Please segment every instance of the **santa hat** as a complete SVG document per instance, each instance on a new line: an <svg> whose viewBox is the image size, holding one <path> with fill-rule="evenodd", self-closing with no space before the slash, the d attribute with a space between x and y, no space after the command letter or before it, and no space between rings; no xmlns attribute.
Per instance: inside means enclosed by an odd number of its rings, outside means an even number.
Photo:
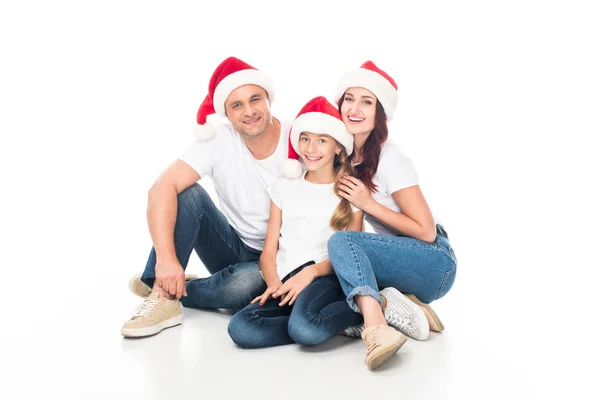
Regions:
<svg viewBox="0 0 600 400"><path fill-rule="evenodd" d="M362 87L372 92L382 104L386 114L387 120L392 120L398 101L397 91L398 87L394 80L384 71L379 68L371 61L367 61L358 68L348 71L343 77L336 88L335 93L336 102L340 99L348 88L355 87Z"/></svg>
<svg viewBox="0 0 600 400"><path fill-rule="evenodd" d="M271 102L274 100L274 85L270 78L260 71L246 63L234 57L229 57L218 66L211 77L208 88L208 94L200 106L197 115L197 124L194 129L194 136L199 140L206 140L212 138L215 134L214 126L207 121L207 117L212 114L216 114L222 117L226 117L224 102L232 91L241 86L249 84L253 84L262 87L267 93Z"/></svg>
<svg viewBox="0 0 600 400"><path fill-rule="evenodd" d="M287 178L295 178L301 175L302 171L302 166L298 160L299 144L299 140L301 132L308 132L316 134L326 134L332 137L344 147L349 156L353 151L353 135L348 132L339 112L323 95L312 99L301 109L294 122L290 131L288 143L288 158L284 163L282 167L282 175Z"/></svg>

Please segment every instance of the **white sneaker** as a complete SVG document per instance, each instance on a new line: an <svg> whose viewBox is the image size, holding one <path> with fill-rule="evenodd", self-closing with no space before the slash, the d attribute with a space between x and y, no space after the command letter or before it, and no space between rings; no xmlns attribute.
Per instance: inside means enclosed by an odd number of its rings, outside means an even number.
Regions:
<svg viewBox="0 0 600 400"><path fill-rule="evenodd" d="M426 316L421 307L409 299L396 289L391 286L380 291L380 295L386 297L387 303L384 312L385 319L388 324L407 336L417 340L426 340L429 335L429 323Z"/></svg>
<svg viewBox="0 0 600 400"><path fill-rule="evenodd" d="M358 324L360 325L353 326L346 328L343 332L344 336L359 338L362 334L365 328L364 329L364 324Z"/></svg>

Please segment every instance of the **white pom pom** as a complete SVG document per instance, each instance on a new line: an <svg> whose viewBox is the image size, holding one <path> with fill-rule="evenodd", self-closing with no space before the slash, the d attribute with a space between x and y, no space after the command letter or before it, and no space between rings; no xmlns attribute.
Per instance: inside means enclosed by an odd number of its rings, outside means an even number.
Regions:
<svg viewBox="0 0 600 400"><path fill-rule="evenodd" d="M286 159L283 163L281 168L281 172L284 177L289 179L293 179L299 177L302 173L302 167L301 163L297 160L293 159Z"/></svg>
<svg viewBox="0 0 600 400"><path fill-rule="evenodd" d="M212 138L216 135L216 131L215 127L211 123L207 122L203 125L198 124L194 127L193 132L195 138L200 141L204 141L208 140Z"/></svg>

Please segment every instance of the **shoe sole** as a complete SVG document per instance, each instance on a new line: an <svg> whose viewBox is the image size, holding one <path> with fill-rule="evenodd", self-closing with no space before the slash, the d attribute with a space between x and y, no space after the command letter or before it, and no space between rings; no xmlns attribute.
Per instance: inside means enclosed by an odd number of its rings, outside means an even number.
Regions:
<svg viewBox="0 0 600 400"><path fill-rule="evenodd" d="M406 294L407 297L416 304L419 305L424 312L428 321L429 325L431 331L438 332L442 332L445 328L441 321L433 309L427 304L421 302L415 295L411 294Z"/></svg>
<svg viewBox="0 0 600 400"><path fill-rule="evenodd" d="M399 350L407 340L407 337L403 336L398 344L396 343L389 345L381 350L381 352L365 363L370 370L373 370L379 367Z"/></svg>
<svg viewBox="0 0 600 400"><path fill-rule="evenodd" d="M150 288L142 282L141 283L141 278L142 274L140 273L132 277L129 282L129 290L138 297L145 298L149 296L152 290L151 288ZM198 279L198 276L191 274L186 274L185 277L186 283L191 280ZM140 282L144 287L143 291L135 289L137 288Z"/></svg>
<svg viewBox="0 0 600 400"><path fill-rule="evenodd" d="M131 338L137 338L151 336L156 334L160 332L165 329L179 325L183 323L183 315L179 314L177 317L173 317L158 324L142 328L122 328L121 333L124 337Z"/></svg>

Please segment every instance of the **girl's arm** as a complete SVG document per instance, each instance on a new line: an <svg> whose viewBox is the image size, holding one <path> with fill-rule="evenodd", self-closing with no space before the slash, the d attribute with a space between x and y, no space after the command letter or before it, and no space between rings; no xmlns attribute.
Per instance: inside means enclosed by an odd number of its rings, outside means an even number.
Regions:
<svg viewBox="0 0 600 400"><path fill-rule="evenodd" d="M253 299L250 304L258 303L262 306L281 287L282 283L277 273L276 262L276 258L282 218L282 211L271 200L270 207L270 211L264 248L259 260L260 269L264 280L268 287L263 294Z"/></svg>
<svg viewBox="0 0 600 400"><path fill-rule="evenodd" d="M281 281L277 275L276 262L276 258L282 220L282 211L271 200L270 205L270 212L265 241L264 248L259 260L260 269L264 279L268 287L281 286Z"/></svg>

